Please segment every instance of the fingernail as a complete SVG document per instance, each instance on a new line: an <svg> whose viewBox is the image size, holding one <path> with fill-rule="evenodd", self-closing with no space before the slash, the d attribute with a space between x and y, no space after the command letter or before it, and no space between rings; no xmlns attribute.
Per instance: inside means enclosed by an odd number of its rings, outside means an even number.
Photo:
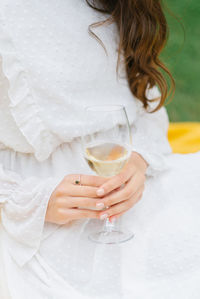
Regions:
<svg viewBox="0 0 200 299"><path fill-rule="evenodd" d="M103 220L107 218L108 216L108 214L102 214L100 217L101 220Z"/></svg>
<svg viewBox="0 0 200 299"><path fill-rule="evenodd" d="M103 188L101 188L97 190L97 195L100 196L104 195L104 191L105 192Z"/></svg>
<svg viewBox="0 0 200 299"><path fill-rule="evenodd" d="M104 203L100 202L98 203L96 203L96 207L100 209L104 208Z"/></svg>

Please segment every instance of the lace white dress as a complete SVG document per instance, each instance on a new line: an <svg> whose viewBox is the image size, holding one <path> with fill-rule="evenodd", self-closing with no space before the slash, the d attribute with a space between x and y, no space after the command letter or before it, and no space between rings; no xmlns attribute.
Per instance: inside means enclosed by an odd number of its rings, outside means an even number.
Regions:
<svg viewBox="0 0 200 299"><path fill-rule="evenodd" d="M106 17L90 8L84 0L60 1L0 0L0 55L1 59L0 80L0 201L1 207L0 298L5 299L81 299L86 298L133 299L199 299L200 295L200 202L199 197L200 167L200 153L188 155L173 155L167 140L168 117L164 108L154 114L148 114L141 106L140 102L132 96L122 69L120 78L116 78L117 47L118 37L115 24L93 29L106 46L108 55L95 39L88 34L88 25ZM131 241L119 246L98 245L88 241L88 234L94 226L99 224L99 220L82 220L61 226L45 223L45 214L50 194L66 174L75 173L92 174L82 156L80 141L80 129L83 124L83 109L87 105L101 103L125 105L131 125L133 137L133 149L141 154L149 163L145 192L141 201L122 217L122 221L134 231L136 237ZM159 91L155 88L147 92L149 97L157 96ZM98 131L109 124L104 124L92 129Z"/></svg>

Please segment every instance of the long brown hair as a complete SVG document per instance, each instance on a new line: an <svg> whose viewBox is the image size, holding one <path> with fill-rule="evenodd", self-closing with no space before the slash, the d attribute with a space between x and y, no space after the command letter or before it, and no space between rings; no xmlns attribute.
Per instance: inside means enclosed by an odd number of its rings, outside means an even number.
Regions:
<svg viewBox="0 0 200 299"><path fill-rule="evenodd" d="M86 0L89 6L103 13L107 13L111 16L104 21L91 24L92 27L99 26L107 23L111 23L115 22L117 25L120 39L118 51L118 59L117 70L122 57L125 64L128 82L132 94L138 98L143 104L146 109L150 101L147 97L147 88L152 88L155 84L159 87L161 94L159 101L155 111L163 106L169 93L174 90L175 84L172 76L167 68L160 60L159 56L166 43L168 35L168 27L167 23L160 0ZM163 72L170 78L171 86L168 92L168 84Z"/></svg>

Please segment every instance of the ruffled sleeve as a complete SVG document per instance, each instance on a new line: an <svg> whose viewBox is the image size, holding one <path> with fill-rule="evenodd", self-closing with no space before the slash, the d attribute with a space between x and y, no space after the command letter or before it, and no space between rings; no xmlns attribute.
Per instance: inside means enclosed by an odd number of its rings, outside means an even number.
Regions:
<svg viewBox="0 0 200 299"><path fill-rule="evenodd" d="M170 154L172 151L168 141L167 135L169 122L167 113L165 108L163 107L159 110L153 113L150 113L142 107L142 105L138 100L137 105L137 118L132 128L133 151L137 152L145 159L148 164L148 166L146 174L149 176L154 176L167 169L166 156ZM149 98L156 98L161 95L156 87L155 87L149 91ZM152 109L153 105L149 108Z"/></svg>
<svg viewBox="0 0 200 299"><path fill-rule="evenodd" d="M0 198L2 222L3 227L6 232L5 236L7 249L18 265L22 266L32 258L38 250L41 242L44 228L46 210L50 196L58 183L57 179L53 177L49 177L45 179L34 177L30 177L24 180L20 175L14 172L3 169L2 165L0 165Z"/></svg>
<svg viewBox="0 0 200 299"><path fill-rule="evenodd" d="M17 126L20 131L26 139L28 143L34 150L34 154L38 161L43 161L48 158L55 148L61 144L62 142L58 136L51 132L41 116L41 112L30 86L28 72L19 57L17 50L6 25L6 22L0 12L0 55L2 58L2 66L3 72L9 82L8 93L10 102L9 105L10 111Z"/></svg>

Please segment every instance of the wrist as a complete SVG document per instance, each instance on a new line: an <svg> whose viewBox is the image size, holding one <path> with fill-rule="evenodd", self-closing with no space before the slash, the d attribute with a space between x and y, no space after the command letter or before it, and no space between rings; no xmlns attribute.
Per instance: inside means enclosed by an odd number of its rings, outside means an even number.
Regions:
<svg viewBox="0 0 200 299"><path fill-rule="evenodd" d="M133 151L131 157L131 158L133 161L134 165L136 165L139 169L140 167L141 171L145 173L149 165L148 164L146 160L138 153Z"/></svg>

